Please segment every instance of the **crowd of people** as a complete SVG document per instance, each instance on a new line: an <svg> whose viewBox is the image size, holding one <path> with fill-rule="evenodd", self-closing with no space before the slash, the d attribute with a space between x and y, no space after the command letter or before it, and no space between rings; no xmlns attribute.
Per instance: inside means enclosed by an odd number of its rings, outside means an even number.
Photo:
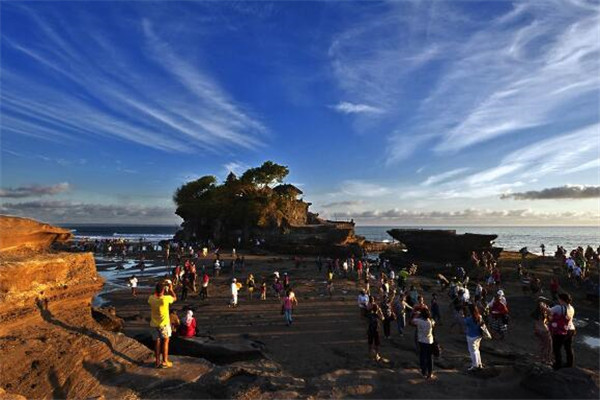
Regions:
<svg viewBox="0 0 600 400"><path fill-rule="evenodd" d="M448 335L455 331L464 336L467 350L471 360L469 372L484 368L480 347L483 340L502 341L509 334L510 312L503 275L512 273L505 267L501 268L490 252L472 253L470 265L465 267L446 264L437 275L438 286L435 293L428 292L418 285L419 268L414 264L401 268L394 266L387 260L375 260L364 257L332 258L318 257L315 262L317 274L325 274L324 294L333 297L335 281L354 282L358 290L358 309L365 326L369 354L376 361L381 360L381 336L387 342L396 335L403 336L411 329L422 375L426 379L433 379L433 357L440 354L442 348L436 331L444 324L448 324ZM228 264L221 259L218 248L210 256L205 250L197 251L180 246L174 255L166 251L165 258L174 258L171 274L157 285L148 302L152 310L151 324L156 342L156 367L167 368L171 365L168 359L168 341L173 331L183 338L197 335L198 328L191 307L183 308L183 318L169 312L169 305L176 300L185 301L190 293L195 293L201 302L209 298L209 282L220 275L222 269L230 273L230 300L227 305L234 308L239 306L239 294L245 290L247 305L254 300L254 293L258 290L260 300L277 299L285 326L292 326L294 310L299 304L291 282L292 273L273 271L270 276L256 277L243 258L237 253ZM576 278L588 276L591 269L598 266L598 253L580 248L567 253L559 247L555 256L564 264L564 272L558 271L545 285L534 271L521 263L516 268L518 279L526 283L528 293L533 296L533 334L537 341L539 361L557 368L574 366L573 341L575 331L574 318L575 312L570 295L560 286L560 278L575 291L580 283ZM443 311L438 299L439 295L447 296L448 311ZM130 278L132 293L136 297L137 277ZM296 257L296 268L304 261Z"/></svg>

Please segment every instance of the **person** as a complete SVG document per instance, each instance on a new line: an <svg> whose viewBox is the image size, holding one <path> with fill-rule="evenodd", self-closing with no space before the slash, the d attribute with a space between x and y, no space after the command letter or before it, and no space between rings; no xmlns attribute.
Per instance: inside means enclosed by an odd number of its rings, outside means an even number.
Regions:
<svg viewBox="0 0 600 400"><path fill-rule="evenodd" d="M542 243L540 246L543 258L544 256L545 258L545 245Z"/></svg>
<svg viewBox="0 0 600 400"><path fill-rule="evenodd" d="M396 301L394 303L394 309L396 316L397 326L399 334L402 336L404 335L404 329L406 325L406 317L407 309L411 311L413 310L406 300L408 296L402 292L396 297Z"/></svg>
<svg viewBox="0 0 600 400"><path fill-rule="evenodd" d="M247 277L246 283L248 290L248 296L249 300L252 300L253 292L255 287L255 283L254 279L253 274L249 274L248 279Z"/></svg>
<svg viewBox="0 0 600 400"><path fill-rule="evenodd" d="M471 371L483 368L479 347L482 339L482 329L483 321L480 313L477 307L470 303L468 307L470 316L465 318L466 333L466 337L468 349L471 359L471 367L467 370Z"/></svg>
<svg viewBox="0 0 600 400"><path fill-rule="evenodd" d="M534 321L533 330L534 328L534 335L538 341L539 347L539 356L541 362L548 365L552 364L552 338L548 326L548 318L549 310L544 298L540 297L533 312L532 312L531 316Z"/></svg>
<svg viewBox="0 0 600 400"><path fill-rule="evenodd" d="M151 309L151 319L150 323L152 336L155 342L155 366L158 368L169 368L173 366L168 357L169 341L171 334L171 323L170 318L169 305L174 303L177 299L176 295L173 289L173 283L169 280L156 284L154 293L148 297L148 303Z"/></svg>
<svg viewBox="0 0 600 400"><path fill-rule="evenodd" d="M137 297L137 290L138 280L136 276L134 275L132 276L131 276L128 282L128 284L131 288L131 292L133 296L133 297Z"/></svg>
<svg viewBox="0 0 600 400"><path fill-rule="evenodd" d="M221 268L220 261L218 258L216 259L215 260L213 265L214 267L214 276L217 277L219 276Z"/></svg>
<svg viewBox="0 0 600 400"><path fill-rule="evenodd" d="M293 321L292 316L293 307L298 304L297 298L292 292L291 288L287 288L285 295L282 300L282 309L287 326L291 326Z"/></svg>
<svg viewBox="0 0 600 400"><path fill-rule="evenodd" d="M210 279L207 271L205 271L202 280L201 290L200 297L203 301L204 300L208 298L208 287Z"/></svg>
<svg viewBox="0 0 600 400"><path fill-rule="evenodd" d="M419 353L421 372L424 378L429 379L433 378L433 358L432 349L434 341L433 330L435 323L430 317L429 310L425 308L418 312L416 312L412 320L412 324L417 327L417 335L419 347Z"/></svg>
<svg viewBox="0 0 600 400"><path fill-rule="evenodd" d="M495 337L498 337L503 340L508 327L508 317L509 311L506 305L505 298L503 302L502 298L501 291L498 291L489 306L490 310L491 319L490 326Z"/></svg>
<svg viewBox="0 0 600 400"><path fill-rule="evenodd" d="M360 312L361 317L366 317L367 313L367 308L369 300L369 298L365 291L361 290L357 300L358 301L358 305Z"/></svg>
<svg viewBox="0 0 600 400"><path fill-rule="evenodd" d="M189 309L186 312L186 316L181 321L178 332L180 337L191 337L195 336L196 332L196 320L193 316L193 311Z"/></svg>
<svg viewBox="0 0 600 400"><path fill-rule="evenodd" d="M238 296L239 286L238 286L236 278L232 278L231 289L231 296L232 296L231 300L230 307L237 307L238 303Z"/></svg>
<svg viewBox="0 0 600 400"><path fill-rule="evenodd" d="M330 269L327 274L327 291L329 295L330 299L332 297L333 289L333 273Z"/></svg>
<svg viewBox="0 0 600 400"><path fill-rule="evenodd" d="M266 281L264 278L261 285L260 299L264 301L265 299L266 301L267 285Z"/></svg>
<svg viewBox="0 0 600 400"><path fill-rule="evenodd" d="M369 355L373 357L378 362L381 358L379 354L380 339L379 332L379 321L385 319L380 309L374 300L373 296L369 296L369 307L367 315L368 323L367 334Z"/></svg>
<svg viewBox="0 0 600 400"><path fill-rule="evenodd" d="M383 323L384 337L386 339L390 339L391 329L391 323L395 318L392 306L392 302L394 297L394 293L392 292L391 296L383 295L381 303L381 310L384 317Z"/></svg>
<svg viewBox="0 0 600 400"><path fill-rule="evenodd" d="M553 367L555 370L564 367L574 367L574 354L572 346L572 341L575 334L575 327L573 321L575 310L571 304L572 300L570 295L566 293L562 293L558 295L559 300L559 304L549 309L550 317L550 331L552 335L552 344L554 356L554 362ZM562 365L562 348L564 347L566 354L566 364Z"/></svg>

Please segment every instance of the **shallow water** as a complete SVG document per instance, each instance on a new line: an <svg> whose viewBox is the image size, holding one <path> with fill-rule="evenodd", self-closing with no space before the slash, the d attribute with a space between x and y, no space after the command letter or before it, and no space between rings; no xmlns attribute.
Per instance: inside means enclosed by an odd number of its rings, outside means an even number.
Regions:
<svg viewBox="0 0 600 400"><path fill-rule="evenodd" d="M588 336L582 336L582 340L581 341L590 347L593 348L597 349L600 348L600 338Z"/></svg>

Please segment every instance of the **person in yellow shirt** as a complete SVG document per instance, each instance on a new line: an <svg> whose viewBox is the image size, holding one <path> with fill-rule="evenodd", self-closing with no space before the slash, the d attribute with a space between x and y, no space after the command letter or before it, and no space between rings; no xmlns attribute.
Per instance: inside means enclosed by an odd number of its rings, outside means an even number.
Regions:
<svg viewBox="0 0 600 400"><path fill-rule="evenodd" d="M176 301L176 295L173 289L173 285L170 279L157 284L154 293L147 298L151 309L151 319L150 323L152 335L155 342L155 350L156 362L155 364L157 368L167 368L172 367L172 363L168 359L169 339L171 335L171 329L169 305Z"/></svg>

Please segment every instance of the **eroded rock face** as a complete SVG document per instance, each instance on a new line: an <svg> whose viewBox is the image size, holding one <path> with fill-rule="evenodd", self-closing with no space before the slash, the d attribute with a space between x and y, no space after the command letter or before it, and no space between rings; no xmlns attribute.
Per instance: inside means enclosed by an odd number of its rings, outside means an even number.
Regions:
<svg viewBox="0 0 600 400"><path fill-rule="evenodd" d="M38 222L34 220L25 218L0 215L0 253L31 250L32 251L39 251L47 249L55 242L64 242L70 240L73 235L69 230Z"/></svg>

